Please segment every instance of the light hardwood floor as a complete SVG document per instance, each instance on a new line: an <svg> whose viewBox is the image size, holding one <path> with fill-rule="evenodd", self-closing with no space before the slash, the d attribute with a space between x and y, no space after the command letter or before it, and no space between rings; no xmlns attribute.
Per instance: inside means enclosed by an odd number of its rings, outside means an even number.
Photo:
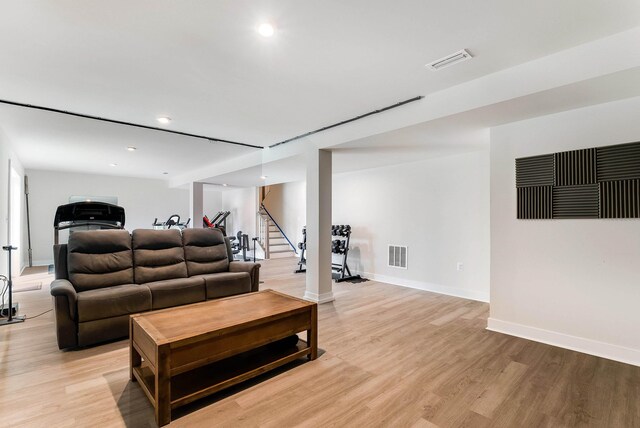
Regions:
<svg viewBox="0 0 640 428"><path fill-rule="evenodd" d="M488 304L369 281L361 284L335 284L336 301L319 307L319 346L324 351L317 360L297 365L201 401L174 413L173 427L255 427L323 426L376 427L566 427L581 426L606 427L640 427L640 368L487 331ZM129 382L127 340L75 351L61 352L56 347L52 313L0 330L0 422L3 426L48 427L155 427L152 407L138 386ZM304 275L293 275L294 259L279 259L263 263L261 289L270 288L297 296L303 295ZM41 290L16 293L22 312L32 316L52 307L46 282Z"/></svg>

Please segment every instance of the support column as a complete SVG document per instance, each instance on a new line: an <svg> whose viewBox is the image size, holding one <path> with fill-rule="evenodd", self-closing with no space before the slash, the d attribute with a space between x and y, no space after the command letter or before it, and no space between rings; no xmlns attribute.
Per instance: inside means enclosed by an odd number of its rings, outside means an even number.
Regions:
<svg viewBox="0 0 640 428"><path fill-rule="evenodd" d="M331 302L335 299L332 292L331 247L332 201L332 152L325 150L312 149L306 155L306 242L307 246L306 255L306 287L304 299L319 303Z"/></svg>
<svg viewBox="0 0 640 428"><path fill-rule="evenodd" d="M203 228L203 220L204 214L203 201L204 197L203 193L204 189L204 183L196 182L192 182L190 185L190 208L191 228Z"/></svg>

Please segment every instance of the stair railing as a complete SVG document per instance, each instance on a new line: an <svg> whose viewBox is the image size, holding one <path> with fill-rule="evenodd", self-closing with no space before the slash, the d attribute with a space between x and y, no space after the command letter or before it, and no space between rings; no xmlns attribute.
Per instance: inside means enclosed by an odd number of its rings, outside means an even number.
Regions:
<svg viewBox="0 0 640 428"><path fill-rule="evenodd" d="M263 250L265 254L265 259L269 259L270 255L269 248L269 231L268 233L269 225L269 220L260 212L257 213L258 219L258 241Z"/></svg>
<svg viewBox="0 0 640 428"><path fill-rule="evenodd" d="M271 222L274 224L293 250L296 255L297 253L297 249L295 245L294 246L282 229L274 219L272 216L263 204L261 204L261 208L266 214ZM268 223L267 225L267 238L269 234L268 231Z"/></svg>

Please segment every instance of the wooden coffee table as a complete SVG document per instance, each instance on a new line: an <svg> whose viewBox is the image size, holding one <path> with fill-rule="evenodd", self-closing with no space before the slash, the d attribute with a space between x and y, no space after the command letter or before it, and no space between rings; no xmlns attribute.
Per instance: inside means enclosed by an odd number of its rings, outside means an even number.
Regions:
<svg viewBox="0 0 640 428"><path fill-rule="evenodd" d="M171 422L171 410L305 356L310 360L317 358L317 304L299 299L271 290L259 292L134 315L130 318L130 376L132 381L137 381L155 408L156 421L160 427ZM303 331L307 331L307 342L299 340L297 345L286 347L273 346L273 342Z"/></svg>

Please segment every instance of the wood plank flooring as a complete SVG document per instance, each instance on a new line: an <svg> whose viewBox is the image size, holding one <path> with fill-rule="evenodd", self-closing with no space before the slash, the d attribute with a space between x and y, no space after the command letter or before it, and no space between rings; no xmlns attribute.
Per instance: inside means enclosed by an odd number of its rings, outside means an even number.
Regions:
<svg viewBox="0 0 640 428"><path fill-rule="evenodd" d="M176 411L171 426L188 427L444 427L640 427L640 368L484 330L489 309L487 304L369 281L357 284L334 284L335 302L319 306L319 346L324 351L316 361L294 365ZM4 426L27 427L154 427L153 410L140 388L128 380L128 344L126 340L76 351L60 352L56 346L53 313L0 329L0 422ZM261 289L272 288L301 298L304 291L304 274L294 275L295 259L279 259L263 262ZM52 307L46 281L41 290L17 293L23 315L33 316Z"/></svg>

